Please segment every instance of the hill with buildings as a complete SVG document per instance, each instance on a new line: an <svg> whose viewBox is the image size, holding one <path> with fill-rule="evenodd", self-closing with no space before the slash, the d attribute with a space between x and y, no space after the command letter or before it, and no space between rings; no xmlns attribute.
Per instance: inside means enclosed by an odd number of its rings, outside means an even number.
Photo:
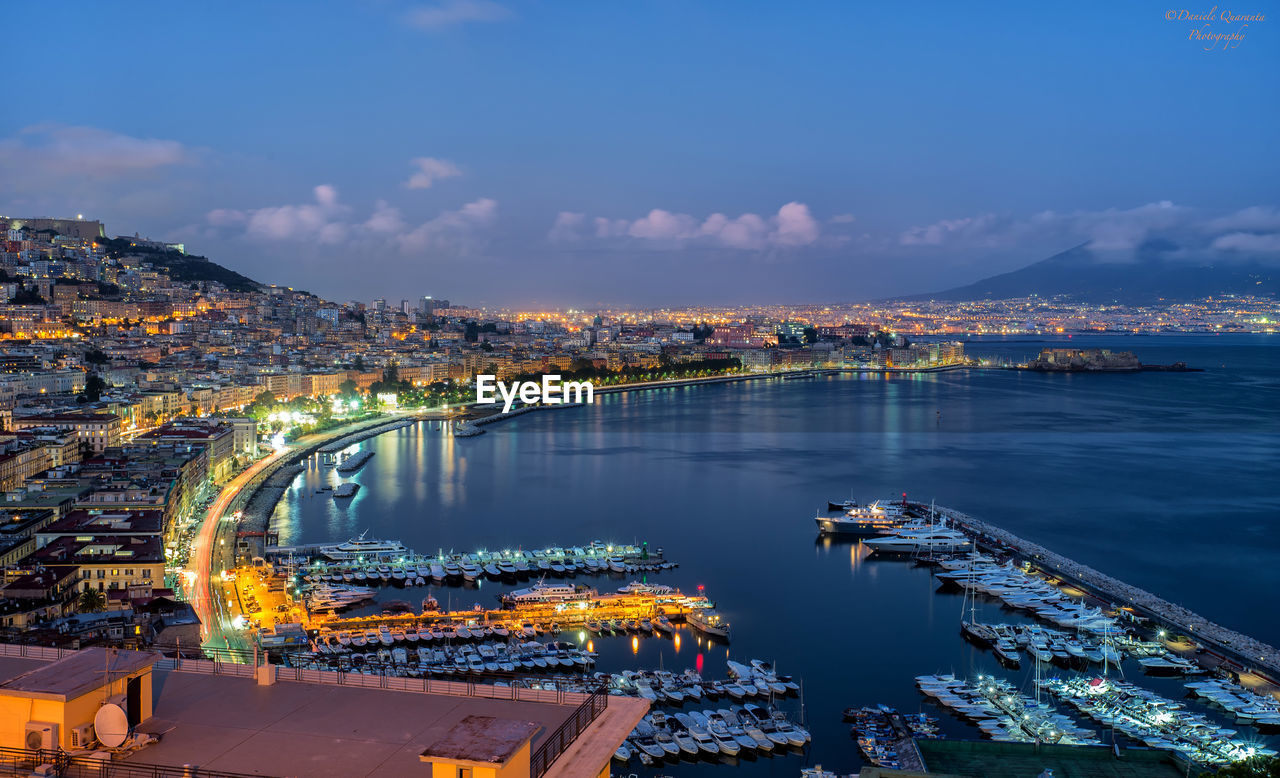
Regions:
<svg viewBox="0 0 1280 778"><path fill-rule="evenodd" d="M204 257L185 253L179 245L118 236L114 238L99 240L105 246L107 255L113 258L128 256L140 256L153 266L165 270L171 279L178 282L217 281L231 291L250 292L262 288L261 284L237 272L216 263Z"/></svg>

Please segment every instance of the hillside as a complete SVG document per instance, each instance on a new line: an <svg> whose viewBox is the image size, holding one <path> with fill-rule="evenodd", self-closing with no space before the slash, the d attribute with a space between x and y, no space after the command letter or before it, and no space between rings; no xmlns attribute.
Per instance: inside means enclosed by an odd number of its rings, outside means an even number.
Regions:
<svg viewBox="0 0 1280 778"><path fill-rule="evenodd" d="M217 281L233 291L253 291L262 286L257 282L237 272L197 255L184 254L175 250L161 249L133 244L124 237L104 240L109 255L118 258L124 256L141 256L156 267L165 269L174 280L182 282Z"/></svg>

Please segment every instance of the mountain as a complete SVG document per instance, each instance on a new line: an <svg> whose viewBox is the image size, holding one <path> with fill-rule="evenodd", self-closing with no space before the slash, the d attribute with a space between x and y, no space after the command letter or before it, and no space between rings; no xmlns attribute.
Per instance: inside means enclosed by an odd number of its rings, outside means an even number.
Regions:
<svg viewBox="0 0 1280 778"><path fill-rule="evenodd" d="M1256 262L1204 263L1171 260L1163 257L1176 247L1162 241L1145 244L1136 251L1134 259L1124 262L1103 261L1083 244L1017 270L989 277L968 285L934 293L914 295L905 299L955 301L1065 295L1089 303L1147 304L1162 301L1186 300L1228 294L1276 297L1280 292L1280 268Z"/></svg>

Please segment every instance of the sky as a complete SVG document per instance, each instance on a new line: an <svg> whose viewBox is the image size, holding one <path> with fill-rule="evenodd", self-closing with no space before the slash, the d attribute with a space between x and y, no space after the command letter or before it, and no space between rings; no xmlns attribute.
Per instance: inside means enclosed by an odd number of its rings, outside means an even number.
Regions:
<svg viewBox="0 0 1280 778"><path fill-rule="evenodd" d="M1265 19L1181 21L1182 6L1130 3L934 3L495 0L186 3L89 1L19 4L6 9L6 45L0 57L11 84L0 118L0 215L101 218L110 232L175 241L259 281L294 286L335 300L415 299L427 294L470 305L627 306L848 301L944 289L1023 266L1085 242L1111 261L1126 261L1143 241L1172 238L1188 260L1280 262L1280 17L1271 1L1231 10ZM1193 37L1235 33L1236 40Z"/></svg>

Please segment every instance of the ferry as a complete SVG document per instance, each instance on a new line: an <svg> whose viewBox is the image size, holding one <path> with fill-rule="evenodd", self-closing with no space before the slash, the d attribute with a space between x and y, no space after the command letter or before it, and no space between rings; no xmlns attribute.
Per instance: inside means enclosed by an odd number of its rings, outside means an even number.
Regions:
<svg viewBox="0 0 1280 778"><path fill-rule="evenodd" d="M509 605L518 605L538 603L556 603L590 599L597 594L596 590L584 587L580 587L570 584L550 584L540 581L530 587L516 590L500 597L503 603Z"/></svg>
<svg viewBox="0 0 1280 778"><path fill-rule="evenodd" d="M327 545L319 547L319 552L327 558L337 561L395 557L406 556L412 553L408 548L398 541L387 541L366 539L363 534L358 538L352 539L340 544Z"/></svg>
<svg viewBox="0 0 1280 778"><path fill-rule="evenodd" d="M859 537L870 537L889 534L903 527L910 519L906 516L904 506L900 503L884 501L875 501L866 506L850 508L840 516L815 516L815 521L821 534L830 536Z"/></svg>

